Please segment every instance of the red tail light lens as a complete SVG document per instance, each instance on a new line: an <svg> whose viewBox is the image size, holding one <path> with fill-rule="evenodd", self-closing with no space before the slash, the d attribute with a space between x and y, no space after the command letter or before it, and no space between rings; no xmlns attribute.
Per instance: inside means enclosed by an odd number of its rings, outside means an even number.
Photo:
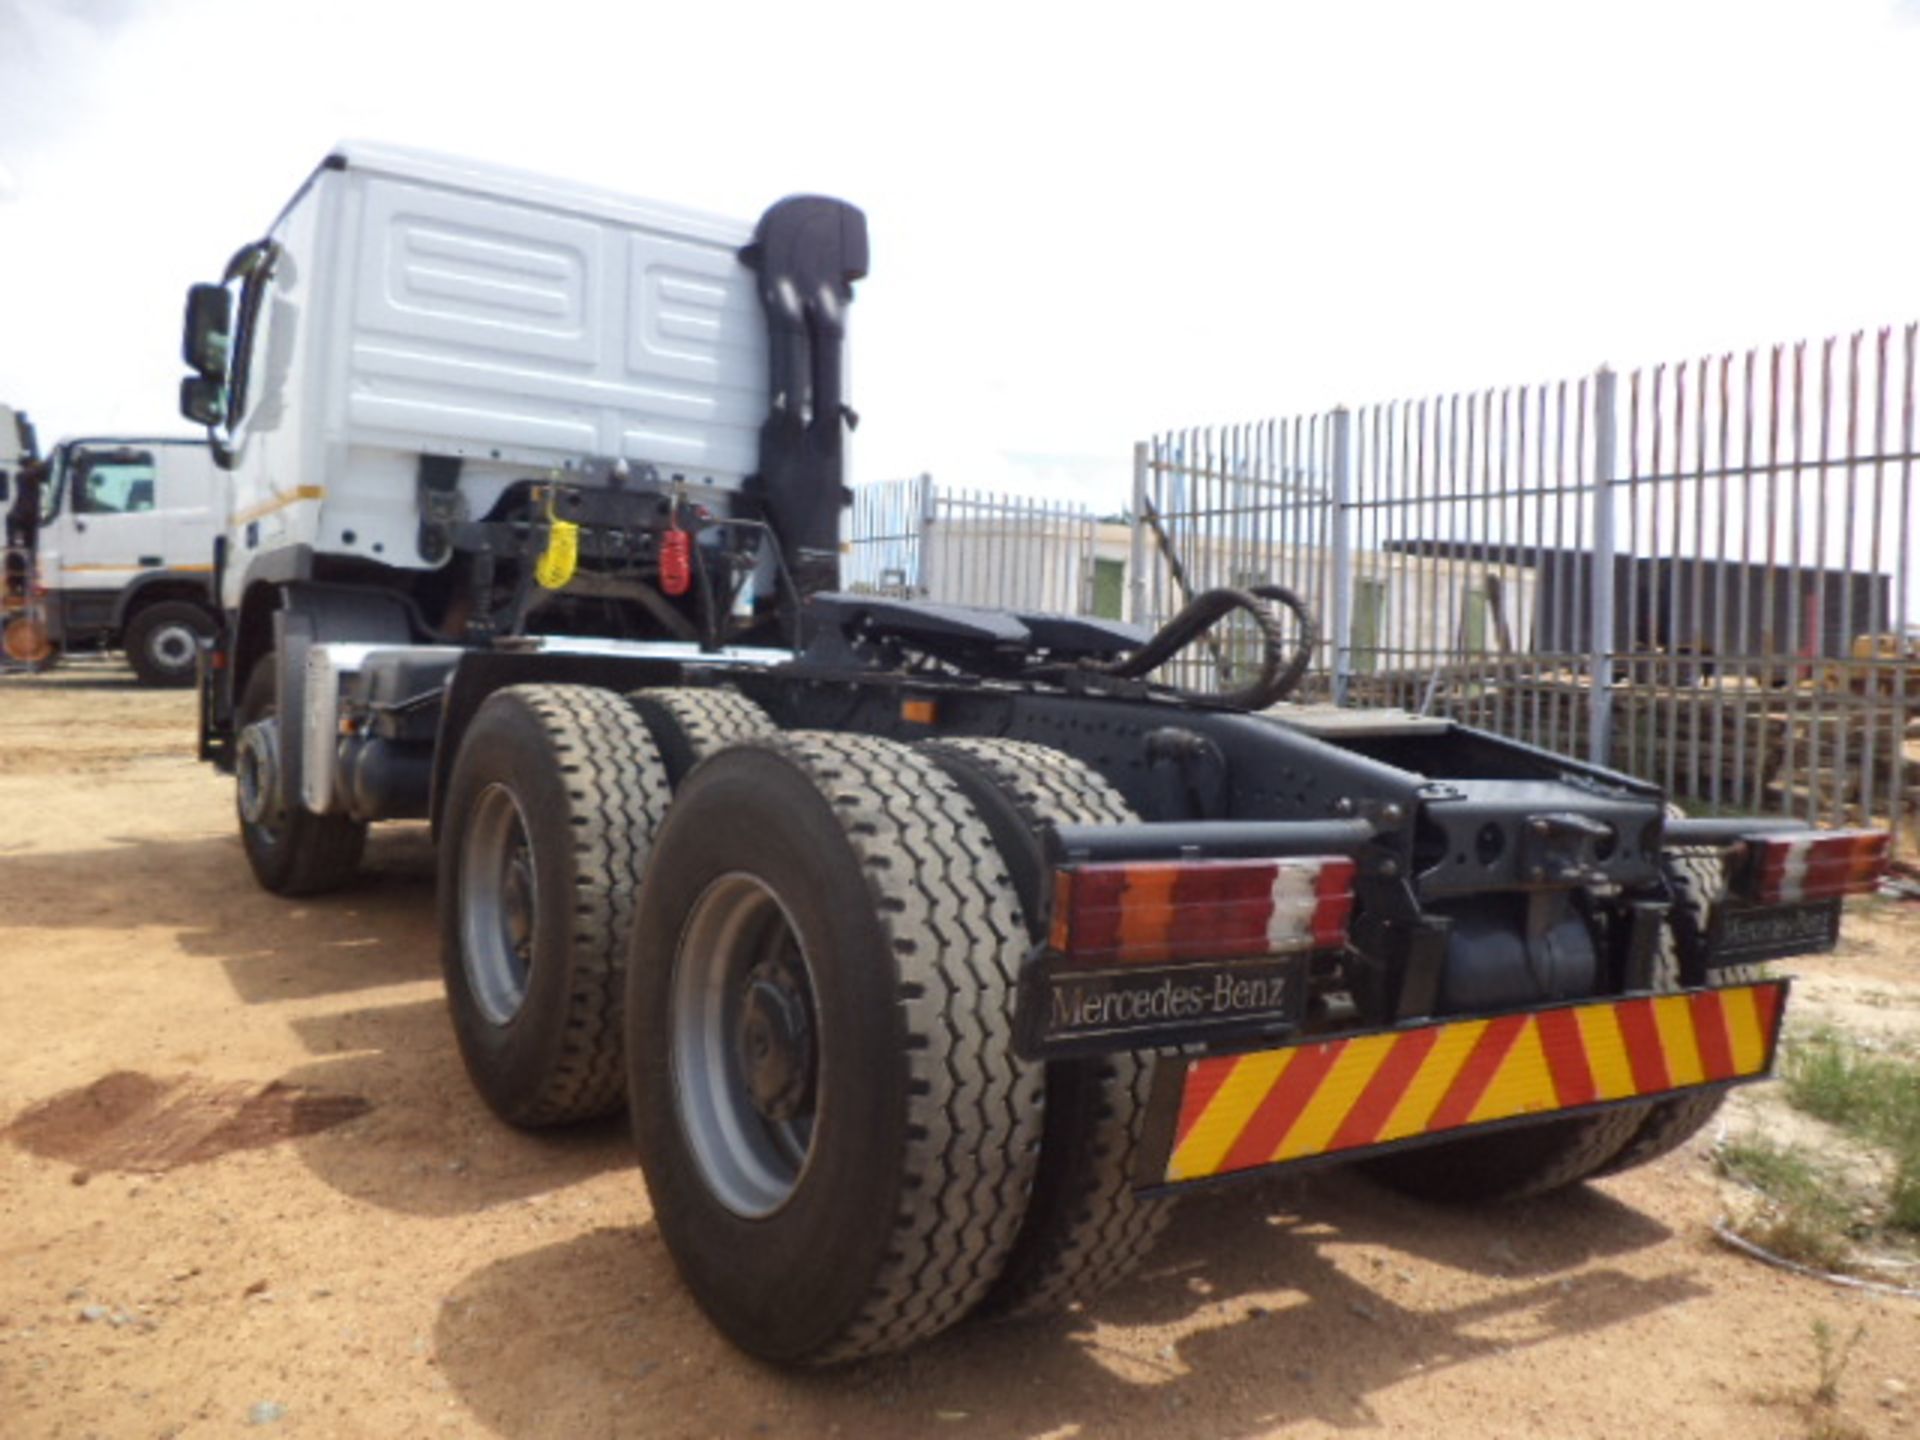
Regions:
<svg viewBox="0 0 1920 1440"><path fill-rule="evenodd" d="M1740 890L1743 898L1762 905L1820 901L1873 892L1888 869L1891 833L1877 830L1842 830L1795 836L1765 836L1747 841L1748 857Z"/></svg>
<svg viewBox="0 0 1920 1440"><path fill-rule="evenodd" d="M1341 856L1284 859L1106 863L1065 867L1056 871L1050 946L1056 954L1073 961L1090 964L1159 963L1221 959L1344 947L1352 905L1353 862Z"/></svg>

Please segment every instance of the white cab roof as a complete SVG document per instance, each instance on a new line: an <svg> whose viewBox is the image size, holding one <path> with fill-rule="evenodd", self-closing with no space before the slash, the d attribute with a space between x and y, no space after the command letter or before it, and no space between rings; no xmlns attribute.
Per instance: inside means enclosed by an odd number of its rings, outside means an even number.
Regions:
<svg viewBox="0 0 1920 1440"><path fill-rule="evenodd" d="M730 244L744 244L752 235L753 223L634 196L581 183L469 159L375 141L347 140L334 146L327 164L407 180L414 180L485 196L515 200L548 208Z"/></svg>

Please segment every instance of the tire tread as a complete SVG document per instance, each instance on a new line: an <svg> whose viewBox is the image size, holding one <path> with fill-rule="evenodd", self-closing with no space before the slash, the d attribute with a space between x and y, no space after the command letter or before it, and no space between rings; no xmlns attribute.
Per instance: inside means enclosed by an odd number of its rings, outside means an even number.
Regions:
<svg viewBox="0 0 1920 1440"><path fill-rule="evenodd" d="M1706 945L1713 909L1726 889L1725 865L1716 853L1672 851L1664 853L1660 863L1674 901L1661 931L1654 972L1654 989L1664 991L1680 989L1682 957ZM1719 1112L1725 1100L1725 1091L1715 1090L1655 1101L1645 1108L1643 1122L1624 1146L1593 1173L1605 1176L1644 1166L1677 1150L1707 1126ZM1738 984L1764 978L1764 966L1748 965L1723 968L1711 974L1715 984Z"/></svg>
<svg viewBox="0 0 1920 1440"><path fill-rule="evenodd" d="M835 1338L805 1359L825 1365L900 1350L942 1331L975 1307L1000 1272L1025 1209L1037 1162L1043 1103L1040 1068L1017 1061L1012 1048L1012 994L1026 939L1002 862L973 807L931 760L888 740L841 734L795 732L746 740L775 750L799 767L823 792L859 864L897 966L895 1005L906 1041L908 1138L892 1234L863 1304Z"/></svg>
<svg viewBox="0 0 1920 1440"><path fill-rule="evenodd" d="M986 1310L1016 1318L1049 1313L1090 1298L1130 1275L1150 1252L1173 1214L1171 1201L1138 1199L1132 1179L1153 1072L1153 1055L1143 1051L1052 1063L1047 1067L1048 1117L1033 1203L1005 1268L983 1305ZM1004 739L954 738L923 743L921 751L985 771L1032 825L1137 822L1137 815L1110 782L1076 758L1041 744Z"/></svg>
<svg viewBox="0 0 1920 1440"><path fill-rule="evenodd" d="M691 767L730 744L777 731L776 725L758 704L731 688L653 687L630 692L626 698L648 727L660 751L670 785L676 790Z"/></svg>
<svg viewBox="0 0 1920 1440"><path fill-rule="evenodd" d="M547 754L568 798L567 826L572 840L572 980L558 1053L537 1094L522 1098L510 1119L530 1129L567 1124L619 1111L625 1100L623 1004L627 946L641 874L669 798L665 776L647 728L618 694L589 685L527 684L503 688L486 702L522 705L544 733Z"/></svg>

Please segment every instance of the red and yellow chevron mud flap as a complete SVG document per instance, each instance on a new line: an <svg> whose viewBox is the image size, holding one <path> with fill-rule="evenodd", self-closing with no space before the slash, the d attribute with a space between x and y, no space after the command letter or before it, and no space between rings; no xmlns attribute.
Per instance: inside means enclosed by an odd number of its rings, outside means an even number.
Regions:
<svg viewBox="0 0 1920 1440"><path fill-rule="evenodd" d="M1587 1112L1689 1089L1724 1087L1767 1077L1772 1068L1789 982L1781 980L1658 996L1590 1002L1321 1040L1243 1054L1159 1060L1135 1181L1143 1188L1160 1188L1284 1164L1355 1155L1562 1114Z"/></svg>

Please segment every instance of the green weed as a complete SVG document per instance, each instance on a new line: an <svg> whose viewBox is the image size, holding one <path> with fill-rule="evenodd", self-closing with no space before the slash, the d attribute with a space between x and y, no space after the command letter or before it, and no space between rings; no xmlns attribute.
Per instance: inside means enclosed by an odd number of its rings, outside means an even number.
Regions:
<svg viewBox="0 0 1920 1440"><path fill-rule="evenodd" d="M1850 1337L1843 1342L1837 1341L1834 1330L1825 1319L1816 1319L1811 1323L1816 1356L1816 1380L1812 1395L1815 1404L1830 1406L1838 1403L1841 1382L1851 1361L1854 1350L1867 1333L1864 1324L1858 1326Z"/></svg>
<svg viewBox="0 0 1920 1440"><path fill-rule="evenodd" d="M1716 1151L1715 1162L1722 1173L1760 1191L1770 1202L1761 1213L1740 1227L1750 1240L1785 1258L1821 1269L1833 1270L1844 1264L1851 1249L1850 1234L1856 1208L1839 1178L1805 1154L1759 1136L1727 1141Z"/></svg>
<svg viewBox="0 0 1920 1440"><path fill-rule="evenodd" d="M1789 1101L1799 1109L1891 1154L1895 1170L1886 1199L1886 1224L1892 1228L1920 1234L1920 1066L1911 1059L1875 1053L1839 1034L1823 1031L1788 1049L1783 1066Z"/></svg>

